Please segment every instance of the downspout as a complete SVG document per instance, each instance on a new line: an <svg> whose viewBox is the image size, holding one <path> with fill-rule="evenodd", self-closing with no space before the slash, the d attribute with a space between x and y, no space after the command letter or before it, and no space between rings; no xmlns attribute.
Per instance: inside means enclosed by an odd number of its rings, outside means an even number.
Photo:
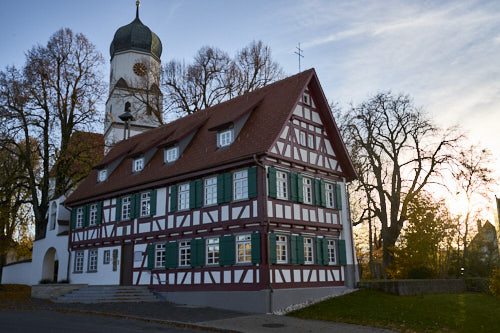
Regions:
<svg viewBox="0 0 500 333"><path fill-rule="evenodd" d="M266 220L266 229L267 251L267 270L269 274L268 283L268 287L270 291L268 301L269 310L272 314L272 296L274 292L273 288L271 284L271 271L270 256L269 237L268 237L270 229L270 221L269 216L267 212L267 197L268 195L267 186L266 178L267 180L266 167L262 163L257 160L256 154L254 153L253 158L256 164L262 168L263 172L263 188L262 186L264 197L263 195L264 203L264 209Z"/></svg>

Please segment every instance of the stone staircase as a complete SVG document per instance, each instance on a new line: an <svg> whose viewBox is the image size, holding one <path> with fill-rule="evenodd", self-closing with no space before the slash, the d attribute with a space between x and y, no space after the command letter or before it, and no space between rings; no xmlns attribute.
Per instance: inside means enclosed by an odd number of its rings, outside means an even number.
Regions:
<svg viewBox="0 0 500 333"><path fill-rule="evenodd" d="M119 302L159 302L160 300L154 293L144 286L121 286L103 285L101 286L97 285L95 286L87 286L64 295L57 298L53 302L62 303L96 303Z"/></svg>

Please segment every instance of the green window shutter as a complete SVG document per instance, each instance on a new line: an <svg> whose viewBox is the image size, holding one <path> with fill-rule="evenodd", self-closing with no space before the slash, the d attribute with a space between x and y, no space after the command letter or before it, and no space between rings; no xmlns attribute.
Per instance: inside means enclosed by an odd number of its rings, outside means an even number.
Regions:
<svg viewBox="0 0 500 333"><path fill-rule="evenodd" d="M116 199L115 216L115 221L117 221L117 222L121 220L121 203L122 197L121 199L120 197Z"/></svg>
<svg viewBox="0 0 500 333"><path fill-rule="evenodd" d="M232 200L232 184L233 186L232 179L232 173L228 173L224 174L224 202L227 203L231 202Z"/></svg>
<svg viewBox="0 0 500 333"><path fill-rule="evenodd" d="M297 177L297 202L303 203L303 176L302 174L298 174Z"/></svg>
<svg viewBox="0 0 500 333"><path fill-rule="evenodd" d="M340 210L342 209L342 202L341 189L341 185L338 183L335 184L336 198L335 205L335 209Z"/></svg>
<svg viewBox="0 0 500 333"><path fill-rule="evenodd" d="M204 266L205 258L205 240L203 239L193 239L190 244L190 263L192 267L200 267Z"/></svg>
<svg viewBox="0 0 500 333"><path fill-rule="evenodd" d="M150 212L151 216L152 216L156 215L157 201L157 191L155 190L151 190L150 195Z"/></svg>
<svg viewBox="0 0 500 333"><path fill-rule="evenodd" d="M170 187L170 212L176 212L177 210L177 186L175 185Z"/></svg>
<svg viewBox="0 0 500 333"><path fill-rule="evenodd" d="M276 243L276 236L274 233L270 233L269 236L269 255L270 263L272 264L276 264L277 262Z"/></svg>
<svg viewBox="0 0 500 333"><path fill-rule="evenodd" d="M189 208L192 209L196 207L196 183L197 182L193 181L189 183Z"/></svg>
<svg viewBox="0 0 500 333"><path fill-rule="evenodd" d="M89 217L90 205L86 205L84 208L84 216L83 225L84 227L88 227L89 225Z"/></svg>
<svg viewBox="0 0 500 333"><path fill-rule="evenodd" d="M297 258L297 235L291 235L290 240L290 264L295 265L298 263Z"/></svg>
<svg viewBox="0 0 500 333"><path fill-rule="evenodd" d="M197 180L196 183L196 190L195 188L196 194L196 202L195 207L197 208L201 208L203 205L203 180Z"/></svg>
<svg viewBox="0 0 500 333"><path fill-rule="evenodd" d="M154 244L148 244L147 249L147 254L148 258L147 259L147 268L151 270L154 268L154 264L155 260L154 256L155 254Z"/></svg>
<svg viewBox="0 0 500 333"><path fill-rule="evenodd" d="M102 202L98 202L97 205L96 223L96 225L100 225L101 224L102 216Z"/></svg>
<svg viewBox="0 0 500 333"><path fill-rule="evenodd" d="M338 240L339 265L343 266L347 265L346 252L346 247L345 240Z"/></svg>
<svg viewBox="0 0 500 333"><path fill-rule="evenodd" d="M317 206L321 206L321 183L319 179L314 179L314 191L315 205Z"/></svg>
<svg viewBox="0 0 500 333"><path fill-rule="evenodd" d="M323 252L323 246L322 246L324 239L322 238L317 238L315 239L316 247L316 264L321 265L323 264L323 258L325 254Z"/></svg>
<svg viewBox="0 0 500 333"><path fill-rule="evenodd" d="M135 215L132 217L137 218L140 216L141 206L141 193L137 193L136 195L135 193Z"/></svg>
<svg viewBox="0 0 500 333"><path fill-rule="evenodd" d="M268 181L269 193L269 197L274 198L278 197L277 196L277 185L276 172L276 168L272 167L269 167L268 170Z"/></svg>
<svg viewBox="0 0 500 333"><path fill-rule="evenodd" d="M297 264L303 265L305 260L304 259L304 240L303 236L297 236Z"/></svg>
<svg viewBox="0 0 500 333"><path fill-rule="evenodd" d="M256 167L252 167L248 169L248 197L251 198L256 198L257 196L257 169Z"/></svg>
<svg viewBox="0 0 500 333"><path fill-rule="evenodd" d="M232 234L228 236L221 236L219 240L220 251L219 252L219 264L222 266L226 266L233 265L235 262L235 241L234 243L235 238Z"/></svg>
<svg viewBox="0 0 500 333"><path fill-rule="evenodd" d="M198 251L197 253L199 266L202 267L205 265L205 250L206 248L205 243L205 239L199 239L198 242Z"/></svg>
<svg viewBox="0 0 500 333"><path fill-rule="evenodd" d="M224 174L220 174L218 175L217 176L217 201L220 205L220 203L224 203Z"/></svg>
<svg viewBox="0 0 500 333"><path fill-rule="evenodd" d="M260 234L259 232L255 232L251 234L251 250L252 262L253 264L257 264L261 263L261 261Z"/></svg>
<svg viewBox="0 0 500 333"><path fill-rule="evenodd" d="M130 219L131 219L135 218L136 210L136 195L130 195L130 203L129 201L130 207Z"/></svg>
<svg viewBox="0 0 500 333"><path fill-rule="evenodd" d="M321 206L326 207L326 194L325 189L326 191L326 185L324 180L322 178L320 181L320 192Z"/></svg>
<svg viewBox="0 0 500 333"><path fill-rule="evenodd" d="M290 197L291 201L298 202L298 189L297 180L298 176L297 173L292 173L294 172L290 173Z"/></svg>
<svg viewBox="0 0 500 333"><path fill-rule="evenodd" d="M176 268L178 265L178 245L176 241L174 241L166 244L166 252L165 256L166 260L165 267L168 268Z"/></svg>
<svg viewBox="0 0 500 333"><path fill-rule="evenodd" d="M323 237L322 246L323 256L323 260L322 264L324 265L328 265L329 263L328 246L328 240L324 238Z"/></svg>
<svg viewBox="0 0 500 333"><path fill-rule="evenodd" d="M74 230L76 227L76 214L77 208L75 207L76 208L72 208L71 213L71 230Z"/></svg>

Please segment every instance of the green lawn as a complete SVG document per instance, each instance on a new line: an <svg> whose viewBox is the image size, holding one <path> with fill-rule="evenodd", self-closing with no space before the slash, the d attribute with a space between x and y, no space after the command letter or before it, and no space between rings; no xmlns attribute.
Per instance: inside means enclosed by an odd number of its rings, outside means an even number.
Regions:
<svg viewBox="0 0 500 333"><path fill-rule="evenodd" d="M452 294L439 294L415 296L399 296L375 291L363 290L343 296L330 299L291 313L288 315L300 318L315 319L349 323L387 328L398 331L406 332L500 332L500 299L489 295L472 293Z"/></svg>

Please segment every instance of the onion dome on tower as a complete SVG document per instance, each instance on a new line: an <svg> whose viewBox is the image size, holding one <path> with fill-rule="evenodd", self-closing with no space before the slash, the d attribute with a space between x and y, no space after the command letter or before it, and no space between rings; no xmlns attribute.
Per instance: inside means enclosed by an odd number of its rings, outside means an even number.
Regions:
<svg viewBox="0 0 500 333"><path fill-rule="evenodd" d="M159 37L140 21L139 16L139 8L140 2L136 1L136 17L130 24L120 27L116 32L110 46L110 55L112 60L116 53L130 50L134 50L149 53L159 61L162 51L162 45Z"/></svg>

